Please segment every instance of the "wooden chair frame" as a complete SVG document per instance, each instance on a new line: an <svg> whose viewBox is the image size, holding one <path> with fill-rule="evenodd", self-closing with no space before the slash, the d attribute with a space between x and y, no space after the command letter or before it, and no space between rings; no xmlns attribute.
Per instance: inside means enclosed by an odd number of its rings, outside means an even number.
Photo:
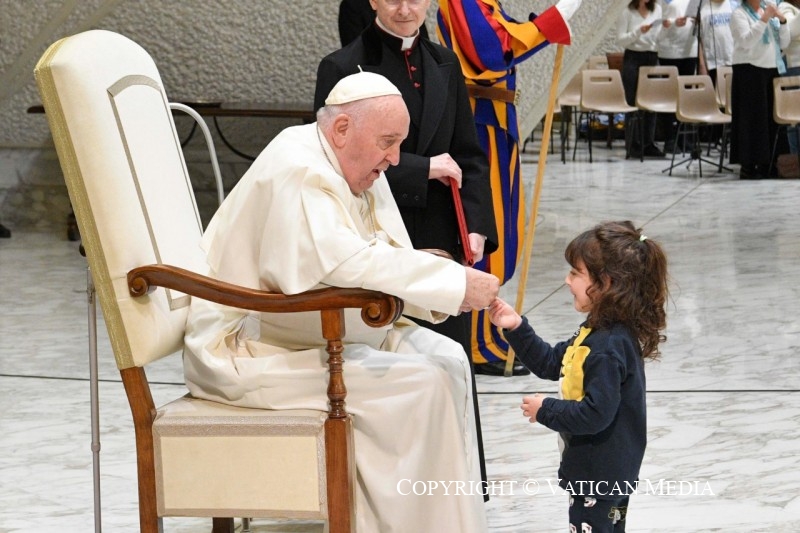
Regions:
<svg viewBox="0 0 800 533"><path fill-rule="evenodd" d="M369 326L382 327L395 321L402 313L403 303L399 298L374 291L352 288L324 288L290 296L232 285L194 272L203 268L204 259L193 241L200 238L199 217L166 97L155 64L142 48L125 37L103 30L91 30L53 43L34 70L53 138L75 212L95 288L106 317L106 323L132 413L136 440L140 531L150 533L162 531L157 498L156 458L154 427L158 414L144 366L181 349L189 298L180 297L181 303L165 308L167 297L157 287L224 305L257 312L281 313L319 311L328 357L328 410L321 429L325 450L325 485L320 485L320 500L325 495L328 508L314 515L326 517L331 533L352 532L355 528L354 503L355 484L351 419L346 410L347 391L343 375L344 308L361 309L361 317ZM147 95L147 112L162 125L160 143L147 136L143 147L162 151L169 164L138 168L136 162L150 161L151 153L143 148L136 158L122 140L123 119L112 112L112 99L119 94L119 79L124 79L123 91L133 87ZM215 506L179 516L213 516L213 532L233 532L233 518L226 509ZM180 230L191 229L173 240L158 241L166 221ZM144 300L142 306L122 308L120 302L127 299L126 288L131 298ZM118 224L129 207L136 218L133 224ZM138 188L142 183L158 187L155 195L147 196ZM179 249L174 262L164 258L170 247ZM132 340L151 340L146 332L152 331L155 343L136 343ZM99 140L95 139L96 131L113 131ZM112 187L124 184L121 194ZM143 322L138 317L152 311Z"/></svg>
<svg viewBox="0 0 800 533"><path fill-rule="evenodd" d="M320 311L323 336L327 342L329 373L328 395L329 409L324 427L325 435L328 510L330 533L354 531L353 506L351 420L345 406L347 392L343 377L342 340L345 335L344 308L361 308L361 316L365 323L373 327L379 327L392 323L400 317L404 304L399 298L378 292L361 289L327 288L290 296L240 287L191 272L178 267L163 265L148 265L131 270L128 275L128 285L132 296L140 297L150 293L158 287L173 289L189 295L229 306L255 311L276 313L310 311ZM120 371L132 413L136 437L140 525L142 533L158 533L159 527L156 506L156 483L154 461L153 430L156 414L156 409L144 368L132 367ZM220 517L213 520L213 533L233 532L233 517Z"/></svg>

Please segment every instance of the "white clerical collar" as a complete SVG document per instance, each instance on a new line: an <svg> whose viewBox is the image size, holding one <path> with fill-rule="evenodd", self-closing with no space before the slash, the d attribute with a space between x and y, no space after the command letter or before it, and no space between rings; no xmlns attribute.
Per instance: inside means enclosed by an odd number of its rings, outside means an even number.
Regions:
<svg viewBox="0 0 800 533"><path fill-rule="evenodd" d="M413 47L415 41L419 35L419 27L416 31L412 36L406 37L401 36L391 31L383 24L379 18L376 18L376 22L379 28L390 35L401 40L402 41L401 52L407 50Z"/></svg>

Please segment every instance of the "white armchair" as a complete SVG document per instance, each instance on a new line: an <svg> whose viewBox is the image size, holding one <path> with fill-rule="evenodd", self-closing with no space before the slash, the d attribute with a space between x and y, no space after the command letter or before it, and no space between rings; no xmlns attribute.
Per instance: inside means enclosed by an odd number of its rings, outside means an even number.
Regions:
<svg viewBox="0 0 800 533"><path fill-rule="evenodd" d="M329 289L289 297L230 285L197 274L207 270L199 242L203 228L160 75L148 52L132 41L111 31L93 30L62 39L51 46L36 65L35 74L80 230L117 363L133 414L136 437L141 531L158 532L162 516L213 516L214 531L233 531L233 517L278 517L328 520L331 532L351 531L354 526L352 445L350 420L344 405L346 392L342 375L343 307L361 308L364 321L379 327L398 318L403 303L396 298L365 290ZM320 310L330 358L329 411L270 411L239 408L184 396L156 409L144 369L150 362L181 351L189 302L192 296L258 311L283 312Z"/></svg>

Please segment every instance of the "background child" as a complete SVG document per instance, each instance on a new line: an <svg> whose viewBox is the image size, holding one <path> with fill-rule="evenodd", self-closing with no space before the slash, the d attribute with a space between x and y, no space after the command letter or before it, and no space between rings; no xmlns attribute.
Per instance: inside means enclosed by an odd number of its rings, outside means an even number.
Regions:
<svg viewBox="0 0 800 533"><path fill-rule="evenodd" d="M666 327L665 306L667 296L667 260L660 245L640 233L630 221L602 223L576 237L566 248L565 257L571 268L565 280L573 296L575 309L588 315L571 339L552 346L537 336L532 327L504 301L498 298L489 308L491 321L501 328L520 361L540 378L560 381L560 399L538 395L523 397L522 410L526 417L560 433L561 462L558 474L560 484L570 495L569 521L571 531L624 532L629 495L634 492L646 444L646 415L644 359L655 359L659 356L658 345L667 339L660 332Z"/></svg>

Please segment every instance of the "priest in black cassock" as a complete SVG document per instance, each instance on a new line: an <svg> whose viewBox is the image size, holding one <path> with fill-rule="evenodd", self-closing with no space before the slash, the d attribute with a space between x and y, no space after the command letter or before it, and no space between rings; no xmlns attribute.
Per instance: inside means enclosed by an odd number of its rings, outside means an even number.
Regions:
<svg viewBox="0 0 800 533"><path fill-rule="evenodd" d="M324 106L324 99L339 79L362 70L384 75L399 89L407 106L411 121L408 136L401 146L400 162L385 173L414 248L436 248L448 251L457 261L464 262L456 213L448 178L453 177L462 184L460 190L473 258L476 262L497 248L497 232L491 195L488 160L478 141L466 87L457 56L452 51L419 36L431 0L416 0L400 3L389 0L369 0L377 18L350 44L322 59L317 74L314 109ZM462 344L467 354L471 354L470 340L470 313L463 313L440 324L420 323ZM485 471L479 421L478 431L483 478ZM475 395L476 420L480 420Z"/></svg>

